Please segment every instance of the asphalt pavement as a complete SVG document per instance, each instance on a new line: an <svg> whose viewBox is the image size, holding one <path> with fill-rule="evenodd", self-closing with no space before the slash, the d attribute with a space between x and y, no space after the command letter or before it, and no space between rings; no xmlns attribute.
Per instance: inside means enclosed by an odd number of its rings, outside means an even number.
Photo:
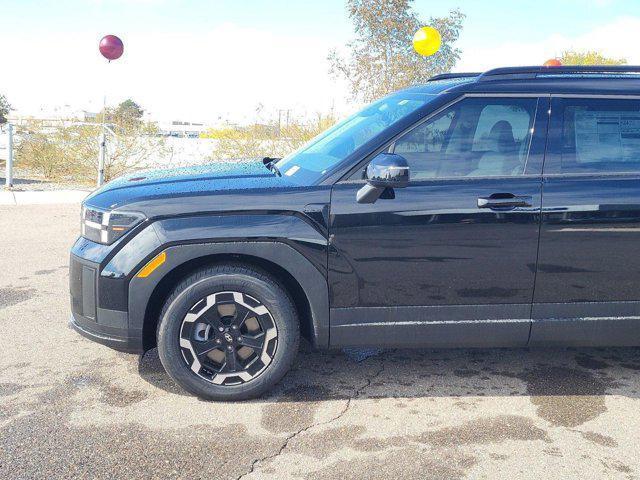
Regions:
<svg viewBox="0 0 640 480"><path fill-rule="evenodd" d="M0 478L90 478L351 479L416 478L425 479L486 478L631 479L640 477L640 349L626 348L591 349L399 350L379 352L361 361L341 352L319 353L304 345L293 369L272 393L262 399L238 403L201 402L174 385L161 366L155 350L141 357L119 353L84 339L68 328L68 250L79 231L79 205L0 205Z"/></svg>

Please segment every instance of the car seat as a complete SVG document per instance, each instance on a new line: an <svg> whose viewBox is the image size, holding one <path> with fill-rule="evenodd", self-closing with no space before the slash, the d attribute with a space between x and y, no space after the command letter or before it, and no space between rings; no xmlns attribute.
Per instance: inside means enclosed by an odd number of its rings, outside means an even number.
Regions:
<svg viewBox="0 0 640 480"><path fill-rule="evenodd" d="M489 135L489 139L490 149L482 155L478 161L476 169L469 173L469 176L493 176L516 175L522 173L522 166L517 149L517 145L514 139L512 126L507 120L502 120L495 123L491 129Z"/></svg>

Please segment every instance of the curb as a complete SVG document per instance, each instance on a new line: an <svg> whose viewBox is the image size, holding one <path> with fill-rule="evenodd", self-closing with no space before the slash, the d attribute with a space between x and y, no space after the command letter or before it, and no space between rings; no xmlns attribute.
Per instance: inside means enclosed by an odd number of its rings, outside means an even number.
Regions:
<svg viewBox="0 0 640 480"><path fill-rule="evenodd" d="M80 203L85 197L89 195L90 191L78 190L54 190L50 191L0 191L0 205L18 205L67 204Z"/></svg>

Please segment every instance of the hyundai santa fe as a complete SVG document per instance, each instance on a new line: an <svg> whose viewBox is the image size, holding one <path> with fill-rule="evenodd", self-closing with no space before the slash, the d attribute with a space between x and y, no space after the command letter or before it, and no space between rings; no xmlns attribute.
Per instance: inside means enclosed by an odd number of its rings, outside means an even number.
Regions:
<svg viewBox="0 0 640 480"><path fill-rule="evenodd" d="M71 324L82 335L119 350L140 354L156 346L166 372L187 391L206 399L235 400L259 396L282 378L294 361L301 335L318 349L347 347L438 347L601 346L640 345L640 67L525 67L496 69L484 73L446 74L381 99L333 127L289 156L133 174L114 180L90 195L82 205L81 235L72 248L70 268Z"/></svg>

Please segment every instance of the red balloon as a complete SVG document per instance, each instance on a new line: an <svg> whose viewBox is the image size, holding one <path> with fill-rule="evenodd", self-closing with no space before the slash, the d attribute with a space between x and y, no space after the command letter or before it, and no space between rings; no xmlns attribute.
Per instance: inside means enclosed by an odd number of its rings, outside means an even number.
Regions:
<svg viewBox="0 0 640 480"><path fill-rule="evenodd" d="M100 53L106 58L110 61L115 60L121 57L124 50L124 46L122 40L118 37L114 35L106 35L100 40L99 47Z"/></svg>
<svg viewBox="0 0 640 480"><path fill-rule="evenodd" d="M562 64L560 60L554 58L554 59L547 60L543 65L543 66L548 67L557 67L562 66Z"/></svg>

